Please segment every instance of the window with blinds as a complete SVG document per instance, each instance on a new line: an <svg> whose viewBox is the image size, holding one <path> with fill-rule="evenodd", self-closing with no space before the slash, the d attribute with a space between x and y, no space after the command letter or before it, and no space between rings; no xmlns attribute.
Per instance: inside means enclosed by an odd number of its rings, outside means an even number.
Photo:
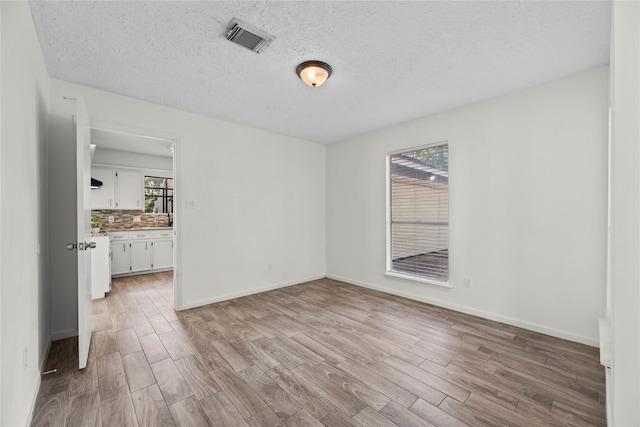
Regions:
<svg viewBox="0 0 640 427"><path fill-rule="evenodd" d="M442 143L410 151L389 155L389 217L388 268L389 272L442 282L448 282L448 236L449 232L448 197L448 143Z"/></svg>

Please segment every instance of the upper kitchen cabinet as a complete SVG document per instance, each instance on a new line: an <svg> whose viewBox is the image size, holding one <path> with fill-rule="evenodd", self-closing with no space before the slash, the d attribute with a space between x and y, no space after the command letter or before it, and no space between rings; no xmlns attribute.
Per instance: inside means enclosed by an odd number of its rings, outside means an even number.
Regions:
<svg viewBox="0 0 640 427"><path fill-rule="evenodd" d="M115 209L115 169L98 167L92 166L91 171L91 176L96 179L102 182L102 187L92 189L90 193L90 203L91 209Z"/></svg>
<svg viewBox="0 0 640 427"><path fill-rule="evenodd" d="M92 169L92 177L101 181L103 184L101 188L91 190L91 209L114 209L137 210L143 210L144 206L144 185L143 176L141 172L94 166Z"/></svg>
<svg viewBox="0 0 640 427"><path fill-rule="evenodd" d="M143 177L141 172L133 171L118 170L116 173L116 193L118 194L118 198L116 201L116 209L139 210L144 210L144 184Z"/></svg>

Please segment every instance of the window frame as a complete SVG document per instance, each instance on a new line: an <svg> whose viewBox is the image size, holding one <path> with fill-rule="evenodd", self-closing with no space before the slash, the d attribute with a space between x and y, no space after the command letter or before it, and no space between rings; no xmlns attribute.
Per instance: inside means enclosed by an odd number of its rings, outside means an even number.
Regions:
<svg viewBox="0 0 640 427"><path fill-rule="evenodd" d="M448 281L441 281L434 278L429 278L404 272L393 270L392 253L392 201L391 160L392 156L405 153L446 145L449 152L448 154L450 159L450 145L448 140L444 140L423 145L388 152L385 157L386 181L386 257L385 276L447 288L452 288L451 284L450 251L450 238L447 239L447 248L449 256L448 273ZM450 208L448 217L449 231L450 229ZM448 193L450 197L450 190L448 187Z"/></svg>
<svg viewBox="0 0 640 427"><path fill-rule="evenodd" d="M175 190L173 185L170 189L168 186L168 182L169 180L173 181L174 177L159 176L143 174L143 193L145 206L144 211L145 214L158 215L165 215L169 214L173 215L175 206L174 203L174 197L173 193ZM171 212L160 212L156 213L152 212L146 212L146 200L147 196L146 191L147 189L154 190L161 190L162 194L154 197L161 197L163 200L163 206L165 209L168 208L169 202L171 205ZM148 187L147 184L147 178L158 179L164 180L164 187L160 188ZM168 195L169 191L171 191L172 195Z"/></svg>

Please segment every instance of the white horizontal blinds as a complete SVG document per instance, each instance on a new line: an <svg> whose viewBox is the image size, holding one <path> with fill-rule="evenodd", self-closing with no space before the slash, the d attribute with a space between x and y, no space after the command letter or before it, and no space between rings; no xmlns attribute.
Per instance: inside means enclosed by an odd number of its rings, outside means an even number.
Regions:
<svg viewBox="0 0 640 427"><path fill-rule="evenodd" d="M443 281L448 281L448 143L390 156L391 228L391 267L392 271Z"/></svg>

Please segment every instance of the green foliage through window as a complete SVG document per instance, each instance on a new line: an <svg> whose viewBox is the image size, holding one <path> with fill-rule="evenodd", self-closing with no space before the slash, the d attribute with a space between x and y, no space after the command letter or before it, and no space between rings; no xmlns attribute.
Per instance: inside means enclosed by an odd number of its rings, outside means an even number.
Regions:
<svg viewBox="0 0 640 427"><path fill-rule="evenodd" d="M145 176L144 182L145 192L145 213L173 213L173 179L171 178L149 176Z"/></svg>

